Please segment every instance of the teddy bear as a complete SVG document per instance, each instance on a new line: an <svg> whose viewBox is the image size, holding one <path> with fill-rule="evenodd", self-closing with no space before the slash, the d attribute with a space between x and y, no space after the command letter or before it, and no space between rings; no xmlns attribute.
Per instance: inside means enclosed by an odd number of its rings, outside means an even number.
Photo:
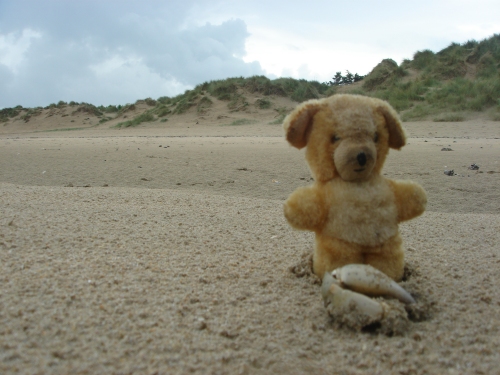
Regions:
<svg viewBox="0 0 500 375"><path fill-rule="evenodd" d="M427 200L425 190L415 182L391 180L382 176L381 171L390 148L398 150L406 144L406 137L396 111L385 101L360 95L339 94L326 98L309 100L297 106L284 120L283 125L288 143L298 149L306 148L305 156L314 180L313 185L297 188L284 203L284 214L291 227L315 232L315 246L313 256L313 271L320 278L328 272L348 264L369 264L398 282L402 279L404 271L404 253L398 227L399 223L419 216L424 212Z"/></svg>

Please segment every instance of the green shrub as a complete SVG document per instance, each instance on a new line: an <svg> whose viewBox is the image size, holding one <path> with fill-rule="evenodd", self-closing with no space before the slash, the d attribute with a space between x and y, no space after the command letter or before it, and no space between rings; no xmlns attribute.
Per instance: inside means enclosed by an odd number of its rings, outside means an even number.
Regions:
<svg viewBox="0 0 500 375"><path fill-rule="evenodd" d="M326 98L327 97L331 96L337 93L338 89L338 87L336 86L329 86L327 90L323 92L323 94ZM350 93L353 93L353 91L350 91Z"/></svg>
<svg viewBox="0 0 500 375"><path fill-rule="evenodd" d="M220 100L230 100L232 94L237 92L239 86L241 86L245 79L241 77L234 78L230 78L223 80L216 80L204 83L195 87L193 91L200 95L205 95L205 91L206 92Z"/></svg>
<svg viewBox="0 0 500 375"><path fill-rule="evenodd" d="M221 100L227 101L231 100L233 94L237 92L238 87L235 82L227 81L217 81L212 84L214 85L209 86L208 91L214 96L218 99Z"/></svg>
<svg viewBox="0 0 500 375"><path fill-rule="evenodd" d="M135 104L127 104L120 108L118 113L123 113L131 111L134 111L136 108ZM120 107L119 105L117 108Z"/></svg>
<svg viewBox="0 0 500 375"><path fill-rule="evenodd" d="M269 99L265 98L259 98L261 99L257 99L255 103L256 106L261 109L267 109L271 108L271 102Z"/></svg>
<svg viewBox="0 0 500 375"><path fill-rule="evenodd" d="M404 70L411 68L412 66L412 60L408 59L404 59L401 64L400 63L401 68L406 69Z"/></svg>
<svg viewBox="0 0 500 375"><path fill-rule="evenodd" d="M464 76L466 72L466 67L465 63L466 53L465 49L457 43L452 43L451 45L437 53L437 61L433 67L432 72L437 76L444 79L450 79Z"/></svg>
<svg viewBox="0 0 500 375"><path fill-rule="evenodd" d="M157 99L157 103L158 102L162 104L167 105L171 103L171 99L170 98L166 96L162 96Z"/></svg>
<svg viewBox="0 0 500 375"><path fill-rule="evenodd" d="M318 91L313 85L305 83L306 82L301 82L297 87L292 93L290 96L291 99L295 101L300 103L307 100L319 98L320 95Z"/></svg>
<svg viewBox="0 0 500 375"><path fill-rule="evenodd" d="M163 117L173 112L170 109L164 105L162 105L156 108L155 112L158 117Z"/></svg>
<svg viewBox="0 0 500 375"><path fill-rule="evenodd" d="M369 90L373 90L379 88L390 86L390 84L396 83L399 79L407 74L405 70L397 65L395 61L391 59L384 59L364 78L363 83L363 88Z"/></svg>
<svg viewBox="0 0 500 375"><path fill-rule="evenodd" d="M484 40L480 42L472 41L474 43L468 42L464 45L470 52L466 59L467 63L477 63L484 54L490 53L496 61L500 61L500 34L494 34L493 36Z"/></svg>
<svg viewBox="0 0 500 375"><path fill-rule="evenodd" d="M195 106L202 90L198 86L193 90L187 90L182 94L176 96L172 98L163 97L158 99L158 102L163 106L169 105L174 106L172 113L176 114L180 114L184 113L193 106Z"/></svg>
<svg viewBox="0 0 500 375"><path fill-rule="evenodd" d="M183 99L178 102L176 107L175 108L172 113L175 114L182 114L184 113L190 108L196 104L192 101L190 101L186 99Z"/></svg>
<svg viewBox="0 0 500 375"><path fill-rule="evenodd" d="M324 95L325 93L331 89L331 87L327 84L318 82L313 80L314 81L308 81L308 84L312 86L320 95ZM355 77L357 77L356 79L360 80L364 79L364 76L360 76L356 73Z"/></svg>
<svg viewBox="0 0 500 375"><path fill-rule="evenodd" d="M278 88L279 87L282 94L281 96L288 96L294 92L300 85L300 81L292 78L279 78L273 81L274 86Z"/></svg>
<svg viewBox="0 0 500 375"><path fill-rule="evenodd" d="M91 104L85 103L81 103L79 107L74 111L72 113L73 115L79 113L84 113L95 116L102 116L103 114L97 107Z"/></svg>
<svg viewBox="0 0 500 375"><path fill-rule="evenodd" d="M425 99L424 95L427 91L431 83L431 82L424 80L415 80L417 81L397 82L388 88L375 91L370 95L387 101L398 111L402 111L413 106L415 101L424 101Z"/></svg>
<svg viewBox="0 0 500 375"><path fill-rule="evenodd" d="M115 113L119 111L118 107L114 105L109 105L106 107L102 106L98 107L99 110L104 113Z"/></svg>
<svg viewBox="0 0 500 375"><path fill-rule="evenodd" d="M239 77L206 82L195 87L193 91L199 94L206 92L220 100L227 101L233 101L237 96L239 88L244 89L252 93L259 93L266 96L273 95L292 97L297 101L302 101L313 98L316 98L330 90L329 85L313 81L299 80L291 78L282 78L271 80L264 76L254 76L247 78Z"/></svg>
<svg viewBox="0 0 500 375"><path fill-rule="evenodd" d="M132 127L137 126L142 123L145 122L150 122L155 120L154 116L150 111L142 113L133 119L128 121L118 123L115 127L121 128L124 127Z"/></svg>
<svg viewBox="0 0 500 375"><path fill-rule="evenodd" d="M427 68L427 69L433 66L436 60L436 57L434 53L430 50L427 49L422 51L418 51L414 54L413 59L409 64L412 67L419 70L423 70Z"/></svg>
<svg viewBox="0 0 500 375"><path fill-rule="evenodd" d="M209 108L213 105L213 101L209 98L207 96L203 96L198 103L197 107L197 111L199 114L203 114L207 112L208 108Z"/></svg>
<svg viewBox="0 0 500 375"><path fill-rule="evenodd" d="M264 95L272 95L272 83L270 79L264 76L254 76L245 80L244 87L247 90L252 93L260 93Z"/></svg>
<svg viewBox="0 0 500 375"><path fill-rule="evenodd" d="M0 122L5 122L9 120L9 118L12 118L17 116L23 108L21 107L23 106L18 105L18 106L11 108L5 108L0 110Z"/></svg>
<svg viewBox="0 0 500 375"><path fill-rule="evenodd" d="M233 112L235 111L239 111L246 108L249 104L244 96L240 94L233 94L228 104L227 105L229 109Z"/></svg>
<svg viewBox="0 0 500 375"><path fill-rule="evenodd" d="M145 102L148 106L155 106L157 102L155 102L157 101L151 98L147 98L146 97Z"/></svg>
<svg viewBox="0 0 500 375"><path fill-rule="evenodd" d="M196 90L190 90L185 94L185 98L189 101L193 102L199 99L200 97L200 92Z"/></svg>
<svg viewBox="0 0 500 375"><path fill-rule="evenodd" d="M479 60L477 66L477 77L484 78L493 77L499 73L499 67L497 62L491 53L488 50Z"/></svg>
<svg viewBox="0 0 500 375"><path fill-rule="evenodd" d="M432 110L430 106L426 104L418 104L408 110L403 113L402 112L401 118L403 121L407 121L419 119L422 119L426 117L432 113Z"/></svg>
<svg viewBox="0 0 500 375"><path fill-rule="evenodd" d="M31 117L40 115L42 111L42 109L41 107L37 107L35 108L31 108L27 110L25 114L24 114L20 117L23 121L28 122L31 118Z"/></svg>

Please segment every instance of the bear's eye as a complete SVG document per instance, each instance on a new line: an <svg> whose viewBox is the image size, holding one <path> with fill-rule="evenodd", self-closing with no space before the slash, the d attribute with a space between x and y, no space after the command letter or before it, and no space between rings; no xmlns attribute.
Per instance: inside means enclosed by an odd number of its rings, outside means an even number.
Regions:
<svg viewBox="0 0 500 375"><path fill-rule="evenodd" d="M336 136L337 135L332 135L331 139L331 143L334 143L340 140L340 137Z"/></svg>
<svg viewBox="0 0 500 375"><path fill-rule="evenodd" d="M376 132L374 136L374 142L377 143L378 141L378 132Z"/></svg>

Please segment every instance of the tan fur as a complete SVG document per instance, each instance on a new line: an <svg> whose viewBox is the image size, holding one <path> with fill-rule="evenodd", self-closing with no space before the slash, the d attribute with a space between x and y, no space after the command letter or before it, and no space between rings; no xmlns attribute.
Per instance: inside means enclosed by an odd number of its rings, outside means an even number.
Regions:
<svg viewBox="0 0 500 375"><path fill-rule="evenodd" d="M325 99L308 101L298 106L283 122L288 142L296 148L306 147L306 159L316 182L311 186L299 188L291 194L284 205L284 214L292 228L315 231L316 241L313 262L313 270L320 278L326 272L350 263L364 263L372 265L398 282L403 276L404 256L397 223L416 217L424 212L426 203L426 194L418 184L410 181L396 181L387 179L380 175L389 148L399 149L405 145L406 139L398 115L390 105L382 100L354 95L335 95Z"/></svg>

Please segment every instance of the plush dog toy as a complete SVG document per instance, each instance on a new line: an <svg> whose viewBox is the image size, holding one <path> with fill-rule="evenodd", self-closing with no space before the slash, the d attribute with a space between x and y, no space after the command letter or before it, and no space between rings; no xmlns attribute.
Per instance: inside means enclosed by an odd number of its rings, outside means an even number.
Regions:
<svg viewBox="0 0 500 375"><path fill-rule="evenodd" d="M313 185L296 189L284 203L284 214L291 226L297 229L314 231L316 236L313 264L314 273L321 278L325 273L347 264L360 263L372 265L396 281L402 280L404 269L404 255L401 238L398 229L398 223L423 214L427 200L424 189L412 181L396 181L384 178L380 173L390 147L398 150L405 145L406 139L397 113L387 102L377 99L355 95L335 95L328 98L304 102L285 118L284 125L287 141L299 150L306 146L306 158L315 181Z"/></svg>

